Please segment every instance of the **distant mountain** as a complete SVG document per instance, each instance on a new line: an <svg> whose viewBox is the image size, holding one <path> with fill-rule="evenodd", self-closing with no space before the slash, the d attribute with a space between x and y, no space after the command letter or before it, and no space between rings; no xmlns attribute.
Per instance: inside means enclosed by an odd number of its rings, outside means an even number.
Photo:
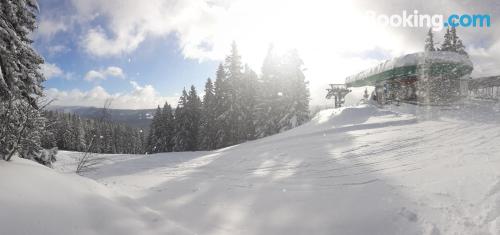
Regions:
<svg viewBox="0 0 500 235"><path fill-rule="evenodd" d="M128 109L108 109L107 111L109 119L113 121L124 123L131 126L144 129L148 129L156 109L126 110ZM47 109L49 110L76 114L82 117L87 118L102 118L103 108L90 107L76 106L49 106Z"/></svg>

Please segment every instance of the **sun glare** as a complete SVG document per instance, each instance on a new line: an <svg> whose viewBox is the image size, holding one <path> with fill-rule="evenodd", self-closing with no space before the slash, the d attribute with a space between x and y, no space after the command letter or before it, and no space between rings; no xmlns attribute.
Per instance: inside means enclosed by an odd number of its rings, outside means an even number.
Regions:
<svg viewBox="0 0 500 235"><path fill-rule="evenodd" d="M220 46L217 53L222 55L226 51L228 43L233 39L237 42L244 60L253 68L259 70L267 50L272 43L275 53L282 53L291 49L297 49L303 60L310 86L313 101L323 100L322 95L315 96L319 90L324 90L325 85L330 82L341 82L348 75L379 61L361 60L358 55L366 50L372 50L383 45L391 45L389 51L398 51L399 46L396 38L392 38L386 33L387 29L378 27L367 22L364 9L352 2L314 1L292 1L276 0L274 1L241 1L233 5L224 18L231 19L225 21L220 27L221 32L216 35L223 35L224 38L219 38ZM230 32L222 32L229 28L234 29ZM253 15L249 12L259 12L259 15Z"/></svg>

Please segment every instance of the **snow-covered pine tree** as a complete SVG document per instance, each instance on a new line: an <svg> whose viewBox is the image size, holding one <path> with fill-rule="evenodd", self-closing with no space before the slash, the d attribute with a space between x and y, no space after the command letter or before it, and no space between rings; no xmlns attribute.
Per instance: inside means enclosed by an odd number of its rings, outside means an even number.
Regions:
<svg viewBox="0 0 500 235"><path fill-rule="evenodd" d="M215 91L214 86L210 78L208 78L205 87L205 94L203 98L201 115L200 128L200 138L199 136L200 144L200 149L207 150L211 150L216 148L217 125L216 124L216 104Z"/></svg>
<svg viewBox="0 0 500 235"><path fill-rule="evenodd" d="M74 147L76 151L83 151L86 149L85 136L85 130L82 124L82 121L80 117L76 115L74 115L73 133L73 137Z"/></svg>
<svg viewBox="0 0 500 235"><path fill-rule="evenodd" d="M461 39L457 39L457 42L455 46L456 50L456 52L463 55L468 56L468 54L465 49L465 46L463 44Z"/></svg>
<svg viewBox="0 0 500 235"><path fill-rule="evenodd" d="M113 153L111 154L117 153L116 144L115 146L114 136L118 136L118 135L119 134L122 133L119 126L116 128L114 128L113 124L110 122L105 122L105 132L103 136L104 141L106 146L104 151L107 153ZM117 133L114 132L118 132L118 134L117 134Z"/></svg>
<svg viewBox="0 0 500 235"><path fill-rule="evenodd" d="M425 40L425 50L426 52L431 51L435 51L433 36L432 29L430 28L427 34L427 36Z"/></svg>
<svg viewBox="0 0 500 235"><path fill-rule="evenodd" d="M18 98L27 102L34 107L36 107L36 101L32 95L42 95L42 87L41 83L44 79L40 71L40 65L44 61L31 46L32 41L29 36L32 31L36 28L36 15L38 12L38 5L36 0L0 0L0 11L0 46L0 97L2 101Z"/></svg>
<svg viewBox="0 0 500 235"><path fill-rule="evenodd" d="M137 153L144 153L145 145L145 131L141 129L139 130L138 131L138 141L134 152Z"/></svg>
<svg viewBox="0 0 500 235"><path fill-rule="evenodd" d="M279 120L281 97L282 93L280 89L279 75L280 63L278 58L274 52L273 46L271 45L264 60L262 68L262 72L260 80L259 87L257 94L257 102L256 109L257 115L256 136L259 138L278 133L279 132L279 128L278 124Z"/></svg>
<svg viewBox="0 0 500 235"><path fill-rule="evenodd" d="M172 108L166 101L163 108L159 125L160 131L159 140L160 138L160 151L163 152L169 152L173 151L173 138L175 133L174 122L174 118Z"/></svg>
<svg viewBox="0 0 500 235"><path fill-rule="evenodd" d="M58 117L56 112L51 111L43 112L43 116L47 119L46 125L46 129L45 127L42 138L42 147L47 149L52 148L57 146L57 140L56 136L57 132L57 121L56 121Z"/></svg>
<svg viewBox="0 0 500 235"><path fill-rule="evenodd" d="M444 36L444 40L441 46L440 50L443 51L453 51L452 38L451 33L450 35L450 30L448 27Z"/></svg>
<svg viewBox="0 0 500 235"><path fill-rule="evenodd" d="M450 32L450 36L451 46L452 44L451 49L451 51L456 52L456 46L458 38L456 31L456 28L455 27L451 27Z"/></svg>
<svg viewBox="0 0 500 235"><path fill-rule="evenodd" d="M35 152L41 149L39 140L41 133L39 128L43 125L43 118L40 118L39 108L37 102L37 97L42 95L42 83L44 79L40 71L40 65L44 61L31 47L32 41L29 36L36 26L36 16L38 9L36 0L0 0L0 7L0 123L0 159L9 160L17 153L24 153L20 156L31 158L28 154L36 154ZM33 146L25 144L30 142Z"/></svg>
<svg viewBox="0 0 500 235"><path fill-rule="evenodd" d="M468 54L465 50L465 46L464 46L462 41L457 34L456 28L454 27L450 29L450 34L452 45L453 51L458 53L464 55L468 56Z"/></svg>
<svg viewBox="0 0 500 235"><path fill-rule="evenodd" d="M151 123L150 126L149 134L147 140L147 152L151 153L155 153L159 152L159 146L160 126L160 122L162 111L160 107L161 106L158 106L154 115Z"/></svg>
<svg viewBox="0 0 500 235"><path fill-rule="evenodd" d="M40 159L42 149L41 144L41 138L44 132L46 119L42 116L38 109L33 108L32 106L24 102L21 106L16 106L19 108L23 115L20 127L22 128L21 133L19 133L20 140L19 144L19 148L18 152L20 157L28 159L35 160ZM50 161L42 164L50 165Z"/></svg>
<svg viewBox="0 0 500 235"><path fill-rule="evenodd" d="M194 151L198 150L198 146L199 142L198 140L201 115L201 101L194 86L191 86L190 90L188 94L186 106L186 113L189 121L188 132L187 151Z"/></svg>
<svg viewBox="0 0 500 235"><path fill-rule="evenodd" d="M241 82L241 91L239 99L241 106L241 119L240 128L241 132L240 137L241 140L251 140L255 139L256 135L256 102L258 82L258 77L256 73L247 65L245 65L243 74Z"/></svg>
<svg viewBox="0 0 500 235"><path fill-rule="evenodd" d="M177 107L174 112L175 126L174 151L178 152L183 151L187 151L188 147L189 130L190 122L187 113L187 103L188 95L185 89L184 89L178 103Z"/></svg>
<svg viewBox="0 0 500 235"><path fill-rule="evenodd" d="M244 139L245 135L243 127L243 117L244 113L243 110L245 105L241 99L242 92L242 78L243 74L242 71L242 67L241 56L239 55L236 43L233 41L230 54L226 57L225 62L225 66L228 89L228 108L225 115L227 128L229 137L227 140L230 141L226 144L231 145L239 143Z"/></svg>
<svg viewBox="0 0 500 235"><path fill-rule="evenodd" d="M282 60L281 71L282 81L285 83L281 85L285 88L282 96L284 101L284 113L281 114L279 124L280 132L286 130L296 127L308 121L309 119L309 92L303 71L303 62L295 49L287 53Z"/></svg>
<svg viewBox="0 0 500 235"><path fill-rule="evenodd" d="M217 130L215 142L216 148L219 148L228 146L230 142L230 131L231 133L229 122L229 113L228 111L231 106L230 102L230 95L229 93L230 87L228 83L227 78L226 72L222 64L219 64L216 74L216 79L214 85L215 107L216 129Z"/></svg>
<svg viewBox="0 0 500 235"><path fill-rule="evenodd" d="M261 82L259 92L257 110L258 114L257 135L262 137L278 133L285 130L295 127L309 120L309 93L302 69L303 63L298 54L295 50L289 52L282 56L275 55L271 46L262 68Z"/></svg>

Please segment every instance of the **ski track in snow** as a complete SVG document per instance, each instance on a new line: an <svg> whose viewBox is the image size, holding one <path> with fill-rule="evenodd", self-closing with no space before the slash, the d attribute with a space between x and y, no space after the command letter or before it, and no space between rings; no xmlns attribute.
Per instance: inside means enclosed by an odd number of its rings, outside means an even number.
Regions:
<svg viewBox="0 0 500 235"><path fill-rule="evenodd" d="M500 130L499 119L477 122L468 118L454 116L454 111L430 110L412 106L390 107L379 109L369 105L321 111L312 121L298 128L273 136L214 151L209 151L144 155L102 155L107 159L100 167L86 176L116 191L129 196L152 210L198 234L442 234L500 234ZM61 151L56 169L68 173L74 165L74 153Z"/></svg>

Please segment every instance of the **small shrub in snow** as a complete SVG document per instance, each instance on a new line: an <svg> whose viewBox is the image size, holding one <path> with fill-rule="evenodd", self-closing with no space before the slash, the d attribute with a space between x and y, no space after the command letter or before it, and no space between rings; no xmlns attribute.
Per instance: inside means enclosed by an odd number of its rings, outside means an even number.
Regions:
<svg viewBox="0 0 500 235"><path fill-rule="evenodd" d="M33 160L37 161L39 163L49 167L52 167L52 163L56 161L57 160L56 157L58 150L57 146L53 148L49 149L44 149L40 151L38 155L33 156Z"/></svg>

